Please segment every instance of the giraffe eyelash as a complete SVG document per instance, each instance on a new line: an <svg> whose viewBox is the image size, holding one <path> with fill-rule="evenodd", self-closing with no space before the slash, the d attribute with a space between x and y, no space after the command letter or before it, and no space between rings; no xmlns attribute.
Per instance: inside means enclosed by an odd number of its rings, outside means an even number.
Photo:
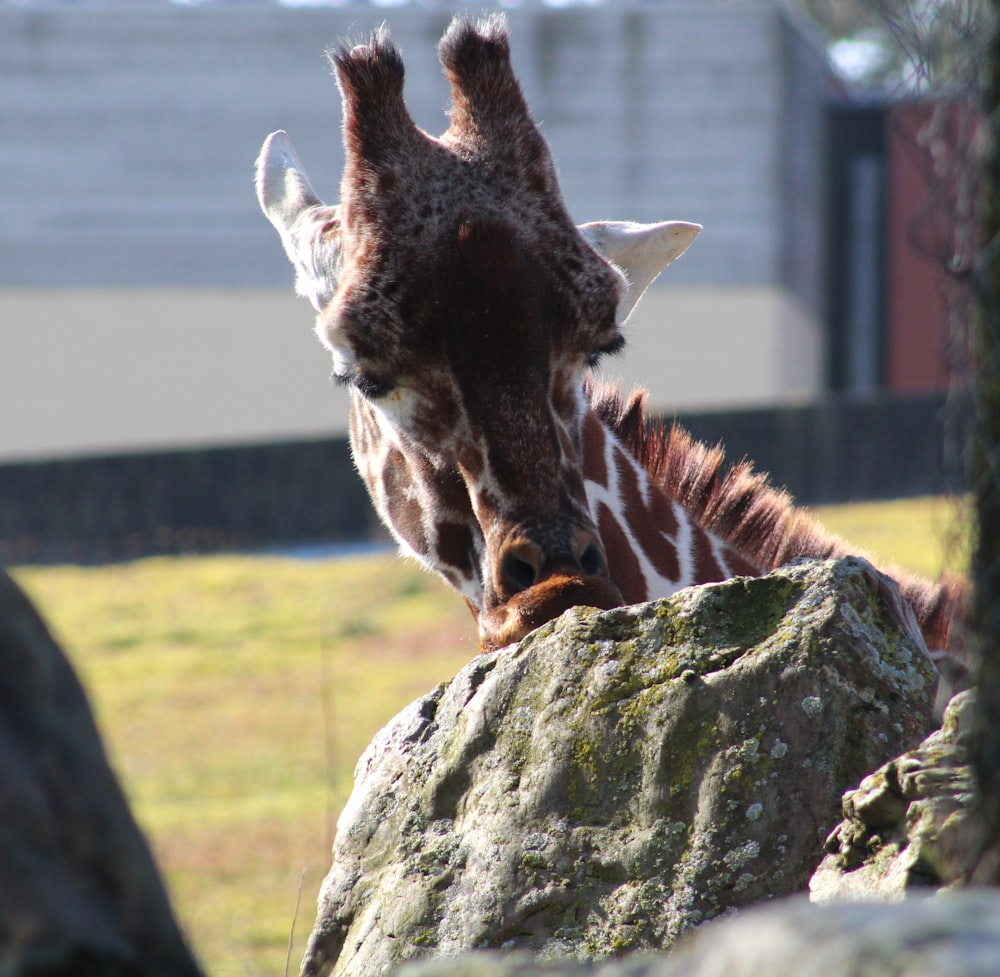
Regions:
<svg viewBox="0 0 1000 977"><path fill-rule="evenodd" d="M343 375L333 373L330 378L338 385L353 388L369 400L377 400L391 392L394 386L391 382L380 381L367 375L358 373Z"/></svg>
<svg viewBox="0 0 1000 977"><path fill-rule="evenodd" d="M625 345L625 337L620 335L610 343L598 350L591 353L588 358L588 364L590 368L595 368L599 363L603 356L608 355L615 355L621 352Z"/></svg>

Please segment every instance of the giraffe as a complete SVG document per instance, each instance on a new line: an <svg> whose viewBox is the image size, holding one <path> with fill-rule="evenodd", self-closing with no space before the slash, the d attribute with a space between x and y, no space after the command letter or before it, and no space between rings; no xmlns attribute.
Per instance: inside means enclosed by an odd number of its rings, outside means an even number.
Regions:
<svg viewBox="0 0 1000 977"><path fill-rule="evenodd" d="M845 556L849 549L792 506L790 498L744 464L725 469L722 453L647 418L641 392L626 399L592 384L588 373L602 357L619 353L626 342L621 328L648 285L695 240L701 225L676 220L650 225L608 221L574 225L563 203L549 149L530 114L510 63L508 30L502 15L475 23L461 14L454 19L437 48L451 91L450 126L436 139L414 125L403 100L404 62L383 26L362 43L330 54L342 96L345 163L338 205L323 204L283 130L268 136L256 164L256 194L295 268L297 290L318 310L316 332L333 357L333 379L349 388L351 452L376 509L402 549L462 594L478 622L481 649L504 647L576 604L605 609L672 594L685 586L762 573L798 556ZM931 645L945 647L963 594L961 585L906 579L900 583Z"/></svg>

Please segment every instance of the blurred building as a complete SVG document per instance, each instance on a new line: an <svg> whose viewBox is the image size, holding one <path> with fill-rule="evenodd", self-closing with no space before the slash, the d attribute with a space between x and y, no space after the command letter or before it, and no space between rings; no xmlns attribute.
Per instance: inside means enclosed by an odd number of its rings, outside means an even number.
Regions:
<svg viewBox="0 0 1000 977"><path fill-rule="evenodd" d="M418 123L436 135L446 127L447 90L433 50L450 17L449 10L414 6L285 7L264 3L93 3L0 5L0 336L0 460L307 437L344 431L347 396L327 383L328 359L311 332L312 309L292 294L292 274L275 233L257 209L251 181L253 160L267 132L288 130L319 192L334 201L341 167L338 95L323 53L327 44L359 36L385 18L407 61L407 100ZM608 368L649 389L653 405L667 411L805 401L833 388L867 389L887 381L884 269L891 147L883 121L843 110L817 38L778 0L662 0L655 4L551 8L531 4L509 11L515 63L529 103L555 153L569 210L575 219L695 220L706 228L693 247L650 291L629 324L626 357Z"/></svg>
<svg viewBox="0 0 1000 977"><path fill-rule="evenodd" d="M861 394L884 390L900 394L922 394L947 389L952 363L961 364L960 338L948 336L949 302L956 295L945 271L970 253L971 239L963 242L962 209L966 210L964 232L972 231L972 204L964 180L969 162L962 157L972 145L978 121L969 103L904 99L870 104L835 103L827 109L828 180L828 235L825 373L828 388Z"/></svg>

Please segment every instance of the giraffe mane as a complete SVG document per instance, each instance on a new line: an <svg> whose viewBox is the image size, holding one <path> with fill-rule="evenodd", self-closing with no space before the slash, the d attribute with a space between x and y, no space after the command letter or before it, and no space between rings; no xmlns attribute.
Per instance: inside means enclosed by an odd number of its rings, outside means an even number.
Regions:
<svg viewBox="0 0 1000 977"><path fill-rule="evenodd" d="M595 385L588 387L591 407L657 484L699 522L766 573L797 558L832 559L850 555L863 557L895 580L905 601L911 606L930 648L954 648L960 637L957 633L971 594L967 580L945 574L935 582L892 566L880 565L874 558L825 530L816 517L797 506L788 491L774 486L766 474L755 471L749 459L727 464L724 448L697 442L677 421L669 425L646 413L646 391L638 390L625 397L615 388Z"/></svg>

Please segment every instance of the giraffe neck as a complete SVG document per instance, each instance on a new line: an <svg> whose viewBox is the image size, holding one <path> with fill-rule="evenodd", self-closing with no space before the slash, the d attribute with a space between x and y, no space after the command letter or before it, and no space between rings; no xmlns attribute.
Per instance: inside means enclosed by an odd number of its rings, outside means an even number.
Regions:
<svg viewBox="0 0 1000 977"><path fill-rule="evenodd" d="M667 596L687 586L727 579L736 575L758 575L762 570L719 536L708 530L659 484L655 482L609 426L591 409L585 417L583 430L585 487L591 511L607 553L610 575L628 604Z"/></svg>
<svg viewBox="0 0 1000 977"><path fill-rule="evenodd" d="M628 604L667 596L687 586L726 579L735 575L759 575L761 568L703 525L647 473L641 463L593 408L586 409L582 431L584 483L590 512L606 550L610 577ZM379 515L404 552L441 577L465 598L477 615L483 607L483 585L479 565L485 550L482 535L458 472L435 468L428 458L402 441L391 427L380 423L378 412L361 397L352 397L351 435L355 461Z"/></svg>
<svg viewBox="0 0 1000 977"><path fill-rule="evenodd" d="M771 485L766 475L754 471L748 460L728 466L722 448L702 445L676 424L669 428L645 415L645 394L639 391L626 400L614 389L589 390L590 407L641 473L672 502L675 512L682 511L690 521L697 538L699 531L707 533L720 570L736 575L758 575L798 558L827 559L852 555L865 557L898 584L902 597L913 610L929 649L947 649L953 656L964 657L963 623L970 598L968 582L963 578L944 575L934 582L882 564L824 530L812 515L796 507L788 493ZM700 583L716 579L714 569L706 563Z"/></svg>

